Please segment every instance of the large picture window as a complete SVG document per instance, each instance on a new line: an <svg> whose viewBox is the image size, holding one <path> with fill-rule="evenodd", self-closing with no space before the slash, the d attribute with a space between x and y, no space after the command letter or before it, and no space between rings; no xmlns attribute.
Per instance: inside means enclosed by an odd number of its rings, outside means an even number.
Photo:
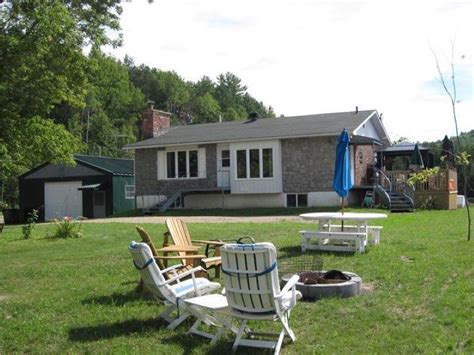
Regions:
<svg viewBox="0 0 474 355"><path fill-rule="evenodd" d="M198 150L187 150L185 151L174 151L166 153L166 169L167 167L166 177L170 179L177 178L194 178L198 177L199 173L198 164Z"/></svg>
<svg viewBox="0 0 474 355"><path fill-rule="evenodd" d="M236 151L237 169L237 179L262 178L273 178L273 148L257 148L255 149L244 149Z"/></svg>
<svg viewBox="0 0 474 355"><path fill-rule="evenodd" d="M237 178L247 178L247 167L246 150L237 150Z"/></svg>

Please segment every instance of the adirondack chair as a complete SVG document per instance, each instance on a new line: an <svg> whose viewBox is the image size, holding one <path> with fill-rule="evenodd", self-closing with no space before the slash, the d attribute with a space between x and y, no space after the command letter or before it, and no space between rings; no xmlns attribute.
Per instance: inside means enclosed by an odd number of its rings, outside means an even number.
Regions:
<svg viewBox="0 0 474 355"><path fill-rule="evenodd" d="M279 354L284 337L289 336L292 342L296 340L295 334L288 324L291 311L296 304L297 299L301 299L301 293L296 290L296 283L299 279L298 275L293 275L281 291L277 267L277 255L275 247L270 243L257 243L255 244L226 244L221 248L222 264L222 271L224 275L225 287L225 292L231 315L240 320L240 328L234 342L232 350L236 351L238 346L262 347L274 349L274 354ZM272 333L261 333L249 331L247 324L248 320L280 321L282 328L281 332L272 334L278 336L278 341L259 340L255 338L249 339L242 339L245 332L249 337L261 335L268 335Z"/></svg>
<svg viewBox="0 0 474 355"><path fill-rule="evenodd" d="M132 242L128 248L133 258L133 263L136 269L138 270L145 285L152 293L155 298L164 302L167 308L158 316L169 323L168 329L173 329L179 325L192 314L184 300L186 299L209 294L220 288L220 283L211 282L205 278L198 278L195 273L201 269L194 268L166 280L164 274L171 271L178 266L172 266L162 270L158 265L149 246L144 243L140 243ZM182 280L187 276L191 276L191 279ZM176 311L178 313L174 316L171 315ZM206 318L204 322L212 320Z"/></svg>
<svg viewBox="0 0 474 355"><path fill-rule="evenodd" d="M148 232L142 227L136 226L136 229L141 238L141 241L149 246L156 261L160 269L165 269L166 267L163 261L171 259L172 260L181 260L180 256L168 256L169 250L177 250L176 246L170 246L160 249L156 249L152 239ZM176 276L184 273L194 268L193 264L188 264L184 265L180 263L175 266L176 267L169 271L162 273L166 280ZM199 266L197 266L198 270L195 274L199 277L203 277L208 278L208 274L206 270ZM142 292L144 288L143 280L141 280L136 289L137 292ZM205 256L203 255L193 255L193 259L199 261ZM185 248L180 248L179 250L187 249ZM159 251L164 255L159 255Z"/></svg>
<svg viewBox="0 0 474 355"><path fill-rule="evenodd" d="M163 246L165 247L169 246L169 238L171 238L175 246L186 246L191 248L195 248L196 253L202 246L205 246L205 257L201 259L200 265L205 269L215 268L216 277L220 277L220 267L221 263L220 252L220 247L225 243L222 241L192 240L189 231L185 222L176 218L166 218L165 223L167 230L164 234L164 242ZM183 266L190 263L185 257L190 252L182 251L178 251L177 253L182 259ZM214 249L214 255L210 256L211 249Z"/></svg>

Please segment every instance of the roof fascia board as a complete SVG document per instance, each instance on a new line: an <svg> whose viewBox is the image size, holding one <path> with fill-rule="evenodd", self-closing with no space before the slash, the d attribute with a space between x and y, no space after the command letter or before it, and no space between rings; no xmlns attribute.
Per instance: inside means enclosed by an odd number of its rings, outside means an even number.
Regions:
<svg viewBox="0 0 474 355"><path fill-rule="evenodd" d="M122 150L135 150L142 149L159 148L163 148L167 147L192 145L213 144L229 143L246 142L265 141L269 140L286 139L313 138L311 137L337 137L337 134L326 134L316 135L311 135L289 136L280 136L260 138L246 139L232 140L212 141L208 141L188 143L166 144L156 144L143 147L123 147Z"/></svg>

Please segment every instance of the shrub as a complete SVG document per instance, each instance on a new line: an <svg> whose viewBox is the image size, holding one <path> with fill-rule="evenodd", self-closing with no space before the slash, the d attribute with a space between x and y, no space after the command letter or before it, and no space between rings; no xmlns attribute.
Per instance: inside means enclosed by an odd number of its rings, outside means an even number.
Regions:
<svg viewBox="0 0 474 355"><path fill-rule="evenodd" d="M28 239L30 238L32 234L39 216L38 214L38 210L33 209L31 213L29 213L28 218L26 223L22 228L23 237L24 239Z"/></svg>
<svg viewBox="0 0 474 355"><path fill-rule="evenodd" d="M82 217L75 219L66 216L61 220L54 220L55 228L54 234L51 236L54 238L77 238L82 237L82 231L81 233L82 223Z"/></svg>

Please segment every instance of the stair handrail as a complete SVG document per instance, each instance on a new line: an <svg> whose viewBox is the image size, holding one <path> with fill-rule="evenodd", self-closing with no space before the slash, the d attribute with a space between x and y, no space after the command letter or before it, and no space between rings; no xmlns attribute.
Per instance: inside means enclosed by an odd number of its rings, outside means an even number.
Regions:
<svg viewBox="0 0 474 355"><path fill-rule="evenodd" d="M386 198L384 199L388 202L386 207L388 207L388 209L391 209L391 200L390 196L382 185L378 184L376 184L375 187L375 191L380 194L381 194ZM380 200L383 202L383 199Z"/></svg>
<svg viewBox="0 0 474 355"><path fill-rule="evenodd" d="M380 176L382 176L383 180L387 181L389 186L389 191L392 191L392 183L389 177L380 169L376 167L374 168L377 178L377 184L382 186L382 187L384 186L383 183L380 182L378 178Z"/></svg>
<svg viewBox="0 0 474 355"><path fill-rule="evenodd" d="M413 208L414 208L415 193L415 186L412 185L407 183L408 182L403 181L403 182L398 183L397 190L404 196L409 200Z"/></svg>

